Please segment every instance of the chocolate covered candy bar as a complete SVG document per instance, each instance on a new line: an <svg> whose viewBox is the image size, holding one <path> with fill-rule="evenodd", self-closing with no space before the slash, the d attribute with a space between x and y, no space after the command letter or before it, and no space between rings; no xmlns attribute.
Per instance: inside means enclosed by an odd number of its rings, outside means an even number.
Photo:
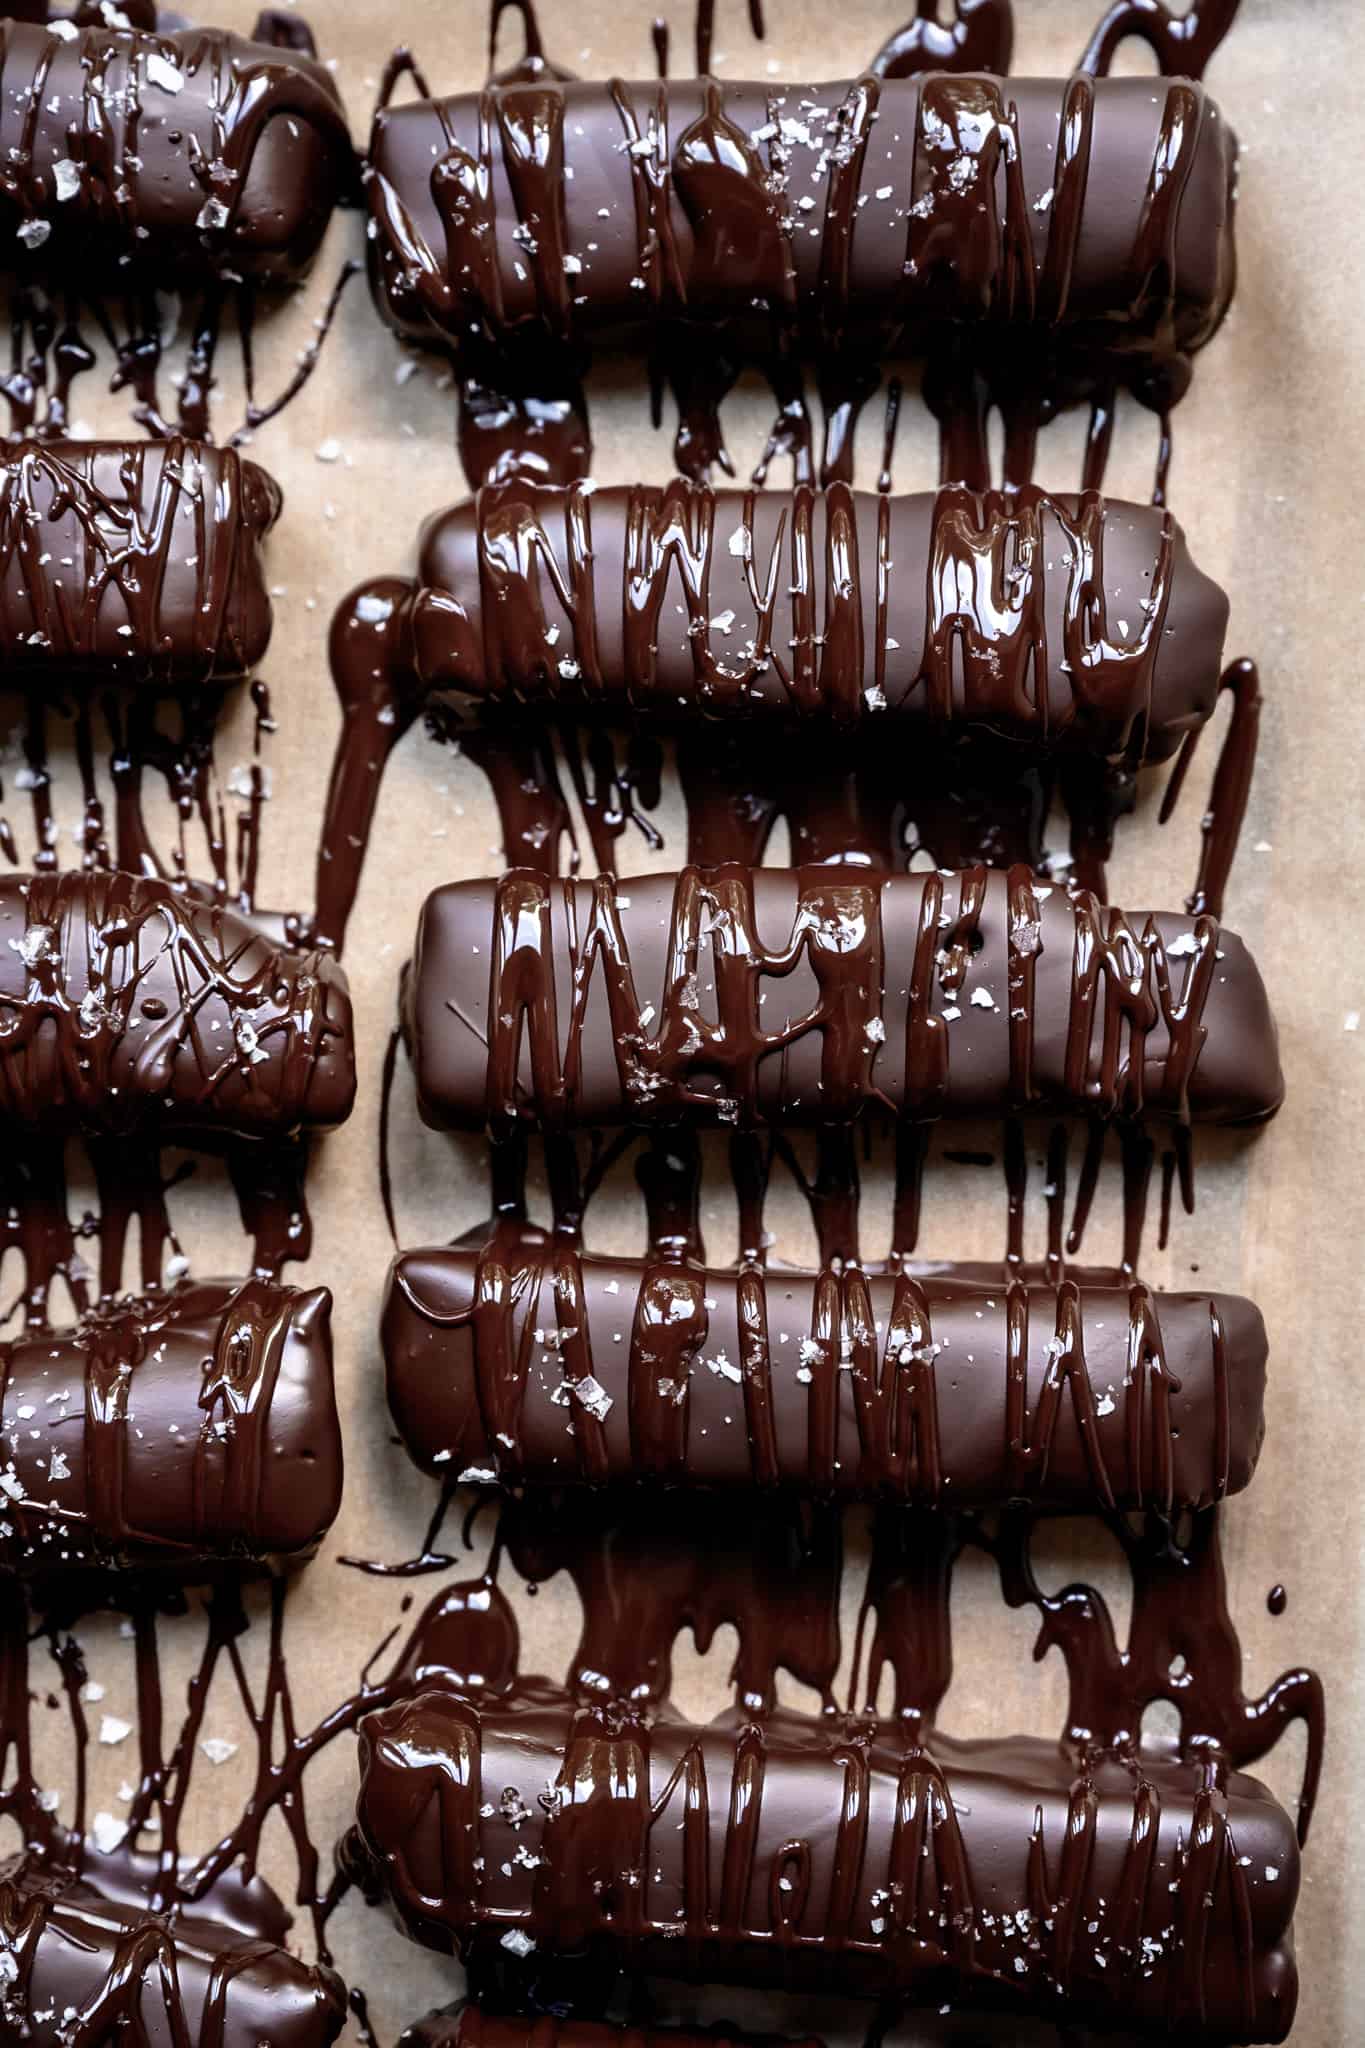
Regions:
<svg viewBox="0 0 1365 2048"><path fill-rule="evenodd" d="M185 1578L230 1563L281 1565L307 1557L333 1522L341 1499L342 1453L332 1374L329 1293L254 1280L188 1284L161 1298L143 1297L102 1306L70 1331L36 1331L0 1348L0 1569L30 1575L106 1566L161 1569Z"/></svg>
<svg viewBox="0 0 1365 2048"><path fill-rule="evenodd" d="M361 1724L362 1778L354 1855L387 1890L399 1919L417 1939L475 1960L500 1949L597 1954L635 1971L696 1980L823 1988L937 2004L949 2000L1216 2043L1283 2040L1292 2020L1297 1989L1291 1930L1300 1867L1292 1822L1256 1780L1216 1763L1141 1754L1077 1760L1056 1744L1025 1738L960 1742L936 1734L913 1748L895 1726L778 1713L761 1722L690 1725L664 1714L652 1726L606 1709L577 1709L553 1688L534 1683L479 1707L451 1693L424 1693Z"/></svg>
<svg viewBox="0 0 1365 2048"><path fill-rule="evenodd" d="M1262 1440L1266 1339L1260 1312L1239 1296L1154 1292L1144 1286L958 1279L951 1273L704 1269L685 1261L594 1258L524 1233L497 1233L481 1251L437 1247L400 1253L390 1272L382 1329L390 1409L415 1461L429 1472L534 1485L668 1481L698 1487L784 1487L827 1496L981 1508L1023 1498L1059 1510L1200 1508L1249 1483Z"/></svg>
<svg viewBox="0 0 1365 2048"><path fill-rule="evenodd" d="M78 1131L113 1137L135 1133L198 1142L235 1137L282 1137L302 1128L325 1128L345 1120L353 1102L355 1083L352 1015L345 977L329 953L291 951L270 941L249 919L221 906L205 904L161 881L121 873L72 872L0 877L0 1121L28 1134Z"/></svg>
<svg viewBox="0 0 1365 2048"><path fill-rule="evenodd" d="M1277 1043L1263 982L1241 941L1207 917L1122 912L1018 869L890 876L851 866L755 869L733 865L628 879L552 880L527 869L435 890L424 907L403 1009L423 1117L436 1127L504 1130L520 1122L551 1128L669 1122L812 1124L848 1120L873 1104L914 1120L1020 1111L1240 1123L1270 1115L1283 1095Z"/></svg>
<svg viewBox="0 0 1365 2048"><path fill-rule="evenodd" d="M575 348L590 338L628 344L662 324L720 325L772 355L777 328L826 353L917 351L937 336L1062 349L1073 357L1157 359L1198 349L1219 325L1232 294L1235 138L1202 88L1188 79L1016 79L945 74L800 86L683 79L656 83L519 82L381 109L370 144L371 277L379 309L401 334L466 352L491 343Z"/></svg>
<svg viewBox="0 0 1365 2048"><path fill-rule="evenodd" d="M98 443L49 441L13 444L0 455L0 650L12 681L55 691L70 683L179 687L232 681L248 673L265 654L273 624L261 546L280 513L282 493L266 471L232 451L178 438L169 442Z"/></svg>
<svg viewBox="0 0 1365 2048"><path fill-rule="evenodd" d="M79 272L90 285L117 285L136 275L161 283L185 276L287 283L307 270L353 169L352 149L337 87L328 70L309 55L213 29L187 29L165 34L57 21L46 26L6 21L0 31L0 244L11 251L7 267L21 275Z"/></svg>
<svg viewBox="0 0 1365 2048"><path fill-rule="evenodd" d="M1225 595L1191 563L1183 534L1168 512L1085 496L1056 498L1032 486L1002 494L953 487L906 497L803 486L790 493L718 490L677 480L665 487L558 489L517 481L491 486L427 523L412 629L419 673L428 689L625 721L641 714L669 723L773 714L864 726L887 741L981 733L1041 748L1059 745L1133 763L1164 760L1210 716L1217 698L1228 609Z"/></svg>
<svg viewBox="0 0 1365 2048"><path fill-rule="evenodd" d="M14 1865L0 1869L0 2036L41 2048L94 2048L126 2038L152 2044L210 2043L220 2048L330 2048L346 2018L345 1988L330 1968L307 1965L284 1948L222 1924L209 1909L160 1917L106 1898L87 1884Z"/></svg>

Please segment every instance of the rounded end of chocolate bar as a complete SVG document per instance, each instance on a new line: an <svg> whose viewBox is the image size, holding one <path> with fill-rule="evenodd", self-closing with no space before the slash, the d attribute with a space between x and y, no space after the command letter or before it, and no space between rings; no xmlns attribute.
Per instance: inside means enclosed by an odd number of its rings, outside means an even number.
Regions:
<svg viewBox="0 0 1365 2048"><path fill-rule="evenodd" d="M1283 1103L1285 1088L1277 1028L1262 975L1244 942L1224 927L1219 933L1217 977L1205 1012L1206 1034L1195 1069L1191 1094L1201 1120L1234 1125L1262 1122L1275 1114ZM1220 987L1225 997L1215 1015L1214 1002Z"/></svg>
<svg viewBox="0 0 1365 2048"><path fill-rule="evenodd" d="M347 978L333 954L316 955L316 969L320 1010L320 1028L316 1056L311 1065L302 1110L303 1119L311 1128L332 1129L346 1121L353 1110L357 1088L353 1013Z"/></svg>
<svg viewBox="0 0 1365 2048"><path fill-rule="evenodd" d="M267 1452L269 1468L261 1493L270 1515L260 1534L263 1549L276 1562L302 1562L315 1551L340 1511L343 1481L343 1445L335 1400L331 1327L332 1296L325 1287L299 1294L292 1307L284 1337L272 1400Z"/></svg>
<svg viewBox="0 0 1365 2048"><path fill-rule="evenodd" d="M474 1325L477 1260L440 1246L399 1253L390 1267L382 1315L381 1337L390 1412L410 1454L421 1469L443 1479L495 1480L499 1474L496 1450L490 1443L479 1405Z"/></svg>
<svg viewBox="0 0 1365 2048"><path fill-rule="evenodd" d="M480 696L488 695L488 677L481 656L478 627L463 602L446 589L424 587L418 590L412 606L413 637L417 672L426 690L450 689Z"/></svg>
<svg viewBox="0 0 1365 2048"><path fill-rule="evenodd" d="M251 165L235 216L232 237L234 253L239 244L256 279L282 282L296 279L308 270L323 239L333 211L351 178L350 145L338 118L338 132L328 133L291 111L283 111L266 122L251 158Z"/></svg>

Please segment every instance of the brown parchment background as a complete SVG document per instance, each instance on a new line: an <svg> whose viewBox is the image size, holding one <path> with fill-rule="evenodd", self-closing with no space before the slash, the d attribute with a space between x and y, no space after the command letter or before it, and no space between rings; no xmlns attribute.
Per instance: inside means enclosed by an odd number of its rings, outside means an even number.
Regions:
<svg viewBox="0 0 1365 2048"><path fill-rule="evenodd" d="M1267 1443L1254 1486L1226 1512L1227 1563L1251 1693L1293 1662L1314 1661L1329 1684L1329 1756L1298 1918L1303 1989L1295 2048L1365 2040L1365 1959L1353 1918L1365 1903L1365 1773L1361 1635L1365 1609L1365 1407L1358 1354L1365 1210L1365 1034L1347 1021L1365 1008L1360 640L1365 620L1365 499L1358 484L1365 410L1359 343L1365 303L1365 130L1359 118L1365 11L1351 0L1248 0L1209 81L1242 139L1238 299L1177 414L1171 501L1200 563L1232 592L1230 651L1258 656L1268 697L1262 751L1227 917L1256 951L1278 1009L1290 1094L1283 1114L1255 1141L1200 1147L1199 1207L1161 1255L1149 1226L1147 1279L1245 1290L1263 1305L1273 1341ZM316 1249L305 1278L331 1284L349 1473L342 1523L291 1594L286 1642L302 1724L345 1693L397 1614L404 1587L342 1569L342 1552L394 1560L415 1555L435 1493L390 1439L375 1331L389 1244L376 1184L380 1073L398 979L423 894L440 881L496 871L498 827L481 775L416 731L391 765L346 956L357 1008L361 1094L354 1120L321 1148L312 1179ZM287 505L268 557L277 595L275 639L265 666L277 716L260 899L267 907L307 903L323 792L337 724L324 647L333 605L361 577L413 568L418 520L463 492L453 444L454 394L433 360L411 371L356 281L310 388L252 447L284 483ZM475 87L485 71L485 0L409 0L391 11L344 0L312 0L307 10L362 138L391 41L410 42L436 91ZM964 1566L955 1603L957 1674L943 1719L957 1733L1060 1727L1065 1695L1059 1660L1031 1664L1032 1620L1005 1610L987 1570ZM769 0L769 40L754 44L742 0L719 0L715 70L805 82L854 76L909 6ZM421 1131L400 1060L393 1127L397 1211L404 1244L447 1238L487 1213L480 1151ZM380 2039L459 1989L458 1968L406 1945L375 1916L348 1904L334 1926L340 1967L368 1989ZM651 76L651 0L540 0L547 48L583 76ZM1192 881L1210 742L1174 824L1158 834L1151 793L1119 839L1112 895L1127 907L1176 906ZM669 470L670 435L650 431L640 363L591 383L598 480L661 479ZM999 1255L1005 1215L999 1175L954 1168L928 1182L925 1255ZM303 297L260 323L260 384L282 384L343 255L361 251L361 218L341 215ZM1100 0L1017 0L1016 73L1063 74L1085 46ZM204 1167L174 1205L196 1272L241 1269L245 1250L227 1185ZM206 1847L241 1807L246 1730L220 1685L203 1731L244 1745L222 1769L198 1760L189 1843ZM576 1595L557 1581L518 1604L525 1668L562 1671L576 1628ZM1125 1600L1108 1537L1068 1522L1047 1537L1045 1584L1088 1574ZM81 1629L106 1712L135 1720L130 1648L112 1622ZM354 1745L345 1739L310 1777L310 1822L324 1845L345 1825L354 1793ZM1155 424L1130 408L1121 417L1107 489L1141 498L1150 490ZM638 1249L643 1220L627 1174L591 1213L589 1240L597 1249ZM700 1715L724 1704L725 1636L705 1661L680 1642L675 1696ZM906 402L894 475L898 490L932 484L935 443L916 402ZM92 1747L93 1807L121 1813L118 1783L137 1776L131 1739ZM724 416L740 474L755 459L769 412L756 386L732 399ZM1075 487L1081 421L1045 433L1037 474L1046 485ZM165 1626L167 1706L175 1709L201 1633L193 1616ZM634 833L621 844L621 870L678 864L680 806L670 790L660 813L667 847L657 862ZM787 1190L770 1207L776 1255L810 1260L814 1242ZM65 1721L38 1708L39 1755L51 1784L70 1783ZM709 1255L730 1257L732 1203L722 1173L707 1184ZM115 432L127 414L84 380L75 408L85 424ZM245 692L219 746L223 776L250 756ZM674 70L691 65L692 0L671 0ZM1113 1199L1099 1208L1085 1256L1111 1258L1117 1244ZM860 442L858 481L874 481L882 417L873 403ZM1263 1773L1292 1800L1302 1748L1291 1740ZM888 1212L877 1184L867 1189L865 1253L878 1255ZM742 2016L743 1997L723 1991L692 1999L700 2017ZM284 1830L272 1821L267 1867L293 1882ZM216 0L215 20L248 32L251 0ZM62 818L75 821L75 783L58 763ZM792 2032L822 2024L818 2000L790 2012ZM1272 1620L1265 1594L1282 1580L1288 1613ZM1035 1164L1029 1245L1043 1227ZM247 1662L260 1673L265 1632L254 1629ZM468 1573L478 1571L490 1523L482 1521ZM219 434L241 417L227 393ZM8 773L10 817L25 822ZM519 29L509 10L504 63Z"/></svg>

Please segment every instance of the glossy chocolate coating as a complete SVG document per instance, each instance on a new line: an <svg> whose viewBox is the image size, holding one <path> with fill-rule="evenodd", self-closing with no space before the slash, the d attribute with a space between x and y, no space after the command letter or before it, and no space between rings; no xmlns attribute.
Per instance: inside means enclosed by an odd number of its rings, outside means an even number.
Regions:
<svg viewBox="0 0 1365 2048"><path fill-rule="evenodd" d="M93 1311L73 1331L39 1331L0 1347L0 1568L31 1576L94 1566L153 1567L186 1577L223 1563L283 1564L300 1561L316 1547L341 1506L342 1450L333 1383L329 1293L256 1281L188 1284L161 1298L137 1297Z"/></svg>
<svg viewBox="0 0 1365 2048"><path fill-rule="evenodd" d="M1200 85L1146 78L1048 80L936 75L808 86L683 79L656 83L517 82L458 97L390 106L377 114L370 149L371 277L380 311L404 335L460 348L470 340L628 341L658 322L721 324L771 351L774 317L820 347L918 351L936 333L959 329L973 343L1009 332L1083 356L1169 356L1202 346L1223 318L1233 287L1232 199L1236 141Z"/></svg>
<svg viewBox="0 0 1365 2048"><path fill-rule="evenodd" d="M165 883L120 873L75 872L0 877L0 1123L29 1134L80 1131L107 1136L144 1135L197 1142L232 1137L283 1137L301 1128L326 1128L346 1119L355 1087L353 1024L345 976L330 953L292 952L270 941L248 918L225 908L197 902Z"/></svg>
<svg viewBox="0 0 1365 2048"><path fill-rule="evenodd" d="M208 1910L177 1912L172 1921L111 1901L88 1885L20 1865L0 1866L0 2035L40 2048L104 2048L109 2041L126 2039L159 2048L196 2043L222 2048L327 2048L339 2035L347 2013L344 1987L330 1968L306 1965L285 1949L220 1923Z"/></svg>
<svg viewBox="0 0 1365 2048"><path fill-rule="evenodd" d="M651 1261L595 1258L524 1235L494 1237L482 1251L436 1247L400 1253L390 1272L382 1329L390 1410L416 1463L432 1473L495 1477L509 1485L672 1481L710 1487L784 1486L821 1495L983 1508L1022 1498L1061 1510L1198 1508L1248 1484L1262 1443L1266 1340L1260 1312L1235 1295L1156 1294L1142 1285L961 1280L949 1269L925 1274L707 1268L659 1256Z"/></svg>
<svg viewBox="0 0 1365 2048"><path fill-rule="evenodd" d="M1290 1929L1300 1870L1292 1823L1256 1779L1195 1760L1097 1755L1083 1763L1055 1744L1021 1737L962 1743L937 1734L913 1749L897 1727L777 1713L767 1720L690 1726L665 1713L651 1725L602 1710L578 1709L555 1689L529 1680L513 1694L481 1704L433 1691L373 1715L361 1727L362 1777L354 1858L387 1890L399 1919L418 1940L477 1959L519 1936L558 1953L597 1953L633 1970L694 1980L838 1988L854 1995L1001 2006L1091 2022L1216 2043L1283 2040L1297 1993Z"/></svg>
<svg viewBox="0 0 1365 2048"><path fill-rule="evenodd" d="M665 488L553 489L517 481L489 487L427 523L413 613L417 667L427 688L620 719L640 713L674 724L709 715L781 714L862 725L874 739L885 715L943 735L980 734L1136 761L1164 761L1211 713L1219 690L1227 597L1191 563L1183 533L1168 513L1087 495L1053 497L1031 486L1006 494L952 488L897 498L835 486L784 493L710 489L679 480Z"/></svg>
<svg viewBox="0 0 1365 2048"><path fill-rule="evenodd" d="M231 681L248 673L267 651L273 621L261 548L281 509L281 491L264 469L230 450L181 439L122 443L30 442L0 452L0 653L12 678L60 690L67 682L172 687Z"/></svg>
<svg viewBox="0 0 1365 2048"><path fill-rule="evenodd" d="M52 275L77 266L96 283L113 284L139 272L159 283L188 274L285 283L306 271L353 169L351 145L336 84L323 65L303 54L208 28L158 35L100 27L40 26L9 22L0 27L0 237L14 272Z"/></svg>
<svg viewBox="0 0 1365 2048"><path fill-rule="evenodd" d="M1241 942L1208 918L1123 913L1017 870L888 876L851 865L785 870L728 866L625 879L552 880L526 869L437 889L425 902L403 1014L424 1118L436 1127L503 1129L520 1120L553 1128L687 1120L722 1124L845 1122L874 1102L911 1118L986 1116L1009 1110L1242 1122L1271 1114L1283 1095L1276 1036L1263 982Z"/></svg>

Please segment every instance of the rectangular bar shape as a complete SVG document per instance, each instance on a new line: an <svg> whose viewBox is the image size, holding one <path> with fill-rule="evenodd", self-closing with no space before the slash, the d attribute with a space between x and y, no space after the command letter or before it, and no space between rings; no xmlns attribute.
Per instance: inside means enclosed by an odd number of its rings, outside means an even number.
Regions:
<svg viewBox="0 0 1365 2048"><path fill-rule="evenodd" d="M1241 1123L1272 1114L1283 1094L1275 1030L1262 980L1240 940L1207 917L1121 912L1084 893L1041 884L1024 868L890 876L851 865L762 870L734 865L625 879L551 880L527 869L436 890L425 904L403 1009L423 1117L437 1127L505 1130L520 1122L552 1128L683 1122L738 1124L845 1122L874 1104L913 1120L1032 1112Z"/></svg>
<svg viewBox="0 0 1365 2048"><path fill-rule="evenodd" d="M304 1964L286 1949L219 1923L209 1912L177 1914L173 1922L108 1899L88 1885L20 1866L0 1867L0 2038L24 2042L30 2048L63 2048L71 2042L134 2040L159 2048L190 2042L229 2048L330 2048L347 2017L344 1987L331 1969Z"/></svg>
<svg viewBox="0 0 1365 2048"><path fill-rule="evenodd" d="M355 1088L353 1023L347 983L332 954L279 947L245 916L183 893L165 882L120 873L71 871L52 875L10 875L0 878L0 1121L15 1131L207 1141L233 1137L282 1138L302 1128L328 1128L349 1115Z"/></svg>
<svg viewBox="0 0 1365 2048"><path fill-rule="evenodd" d="M0 1348L0 1569L31 1576L105 1567L156 1569L185 1579L230 1564L284 1566L314 1551L341 1507L342 1451L333 1380L329 1293L252 1280L188 1284L163 1297L134 1298L102 1307L72 1331L35 1331Z"/></svg>
<svg viewBox="0 0 1365 2048"><path fill-rule="evenodd" d="M9 683L59 690L69 682L170 688L228 682L246 675L267 652L273 620L261 546L281 511L281 491L264 469L229 449L177 438L167 442L27 442L0 449L0 650Z"/></svg>
<svg viewBox="0 0 1365 2048"><path fill-rule="evenodd" d="M1261 1445L1267 1338L1259 1311L1239 1296L1154 1292L1143 1285L967 1279L941 1272L703 1268L689 1261L592 1258L549 1240L503 1231L480 1250L435 1247L401 1253L391 1269L382 1327L390 1410L415 1461L431 1473L533 1485L664 1483L716 1488L779 1487L825 1496L976 1508L1023 1500L1062 1511L1200 1508L1249 1483Z"/></svg>
<svg viewBox="0 0 1365 2048"><path fill-rule="evenodd" d="M1067 747L1133 763L1163 761L1211 715L1218 693L1228 600L1191 562L1183 533L1169 513L1099 497L1052 496L1031 485L1005 494L954 487L901 497L832 487L762 492L689 485L556 489L515 480L487 487L426 525L413 618L417 665L427 688L625 722L641 715L676 725L704 716L822 719L892 744L929 731L948 740L983 734L1036 748Z"/></svg>
<svg viewBox="0 0 1365 2048"><path fill-rule="evenodd" d="M519 1694L475 1704L451 1693L426 1693L364 1722L356 1852L417 1939L470 1956L508 1947L596 1953L632 1970L693 1980L839 1989L853 1995L986 2005L1212 2043L1283 2040L1292 2021L1297 1987L1290 1932L1300 1873L1293 1824L1256 1780L1210 1762L1100 1756L1081 1764L1058 1745L1024 1738L959 1743L937 1734L908 1751L902 1730L780 1713L762 1722L692 1725L664 1716L650 1726L609 1710L576 1709L562 1694L529 1681Z"/></svg>
<svg viewBox="0 0 1365 2048"><path fill-rule="evenodd" d="M629 342L663 323L721 326L770 355L772 319L833 356L850 345L915 353L938 335L1135 360L1199 348L1218 327L1232 294L1235 138L1202 87L1187 80L1001 78L933 73L917 78L796 85L680 78L662 84L539 80L383 108L370 141L371 280L380 311L405 336L450 344Z"/></svg>
<svg viewBox="0 0 1365 2048"><path fill-rule="evenodd" d="M304 273L316 253L336 202L353 178L353 152L337 86L326 68L307 54L213 29L181 29L165 34L57 22L46 26L7 21L0 28L0 153L8 169L0 193L0 238L19 277L77 274L90 286L125 286L129 278L230 278L287 283Z"/></svg>

